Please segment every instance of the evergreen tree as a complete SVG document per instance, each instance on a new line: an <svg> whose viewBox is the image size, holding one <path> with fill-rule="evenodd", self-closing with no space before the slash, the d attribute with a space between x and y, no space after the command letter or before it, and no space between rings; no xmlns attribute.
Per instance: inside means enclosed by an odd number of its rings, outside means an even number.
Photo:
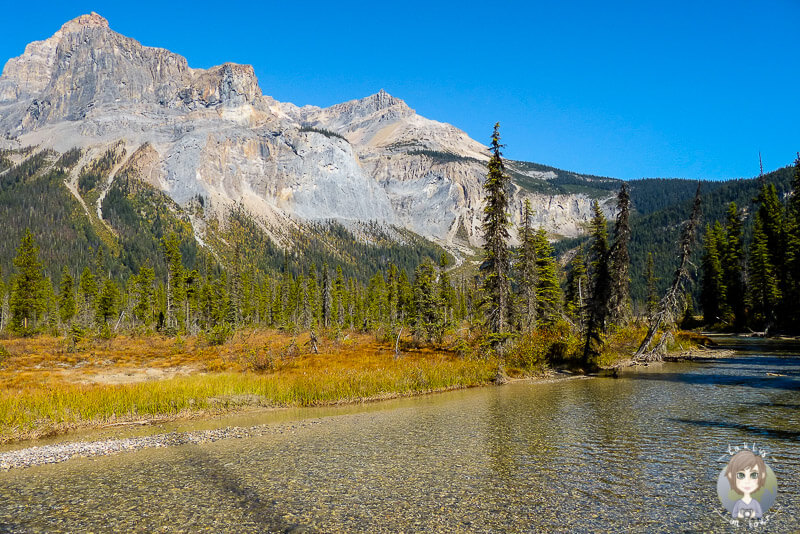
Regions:
<svg viewBox="0 0 800 534"><path fill-rule="evenodd" d="M57 326L59 313L58 306L58 301L54 291L52 281L50 277L46 277L43 282L43 297L45 305L45 310L42 316L43 322L53 330L55 330Z"/></svg>
<svg viewBox="0 0 800 534"><path fill-rule="evenodd" d="M785 280L785 289L783 297L784 321L788 328L795 332L800 330L800 279L800 152L795 162L792 186L792 193L789 197L786 213L787 227L786 231Z"/></svg>
<svg viewBox="0 0 800 534"><path fill-rule="evenodd" d="M345 315L346 307L345 283L344 282L343 272L340 265L337 265L336 272L336 277L333 282L332 287L332 314L334 322L340 327L345 326L347 319Z"/></svg>
<svg viewBox="0 0 800 534"><path fill-rule="evenodd" d="M59 316L61 321L65 326L69 326L76 314L76 305L74 291L74 281L67 267L63 267L59 295Z"/></svg>
<svg viewBox="0 0 800 534"><path fill-rule="evenodd" d="M447 271L447 257L445 253L442 253L439 262L439 266L437 296L440 307L441 337L443 337L445 331L452 325L453 319L453 311L455 306L456 296Z"/></svg>
<svg viewBox="0 0 800 534"><path fill-rule="evenodd" d="M38 249L30 230L26 230L22 238L13 264L17 271L17 275L13 277L10 300L11 324L13 330L26 335L32 332L36 327L37 321L46 310L46 304L44 290L44 277L41 264L38 258Z"/></svg>
<svg viewBox="0 0 800 534"><path fill-rule="evenodd" d="M762 233L756 240L755 231L752 237L750 251L750 287L749 294L754 314L758 315L755 319L759 326L771 326L784 324L793 307L789 302L782 299L780 295L789 291L787 267L787 247L788 241L787 218L779 198L774 184L767 184L762 181L761 189L756 200L758 207L756 212L754 226L759 226ZM754 275L759 277L760 288L755 287ZM754 258L753 253L758 253L759 258ZM762 308L765 304L769 308ZM771 287L774 281L775 288ZM753 270L758 269L758 274Z"/></svg>
<svg viewBox="0 0 800 534"><path fill-rule="evenodd" d="M199 272L195 269L184 272L183 280L184 294L184 302L183 315L185 324L190 333L197 334L197 320L196 316L199 308L200 279Z"/></svg>
<svg viewBox="0 0 800 534"><path fill-rule="evenodd" d="M176 234L173 232L166 236L162 240L162 248L167 266L166 287L166 314L165 312L166 327L176 331L181 329L183 325L183 305L185 296L184 279L184 270L182 262L182 254L179 247L180 242Z"/></svg>
<svg viewBox="0 0 800 534"><path fill-rule="evenodd" d="M234 247L234 256L229 280L230 284L229 295L230 304L228 322L235 327L242 323L242 311L243 289L242 276L241 255L238 240ZM287 269L287 259L284 255L284 270Z"/></svg>
<svg viewBox="0 0 800 534"><path fill-rule="evenodd" d="M742 331L746 324L745 296L746 292L744 277L743 227L739 212L735 203L731 202L728 207L726 216L724 252L722 258L723 278L726 289L727 305L733 315L733 326L736 331Z"/></svg>
<svg viewBox="0 0 800 534"><path fill-rule="evenodd" d="M398 280L399 274L397 266L390 261L387 270L386 284L387 286L387 306L388 320L390 325L395 325L398 319L398 303L399 299L398 290Z"/></svg>
<svg viewBox="0 0 800 534"><path fill-rule="evenodd" d="M102 325L106 325L116 316L119 297L119 291L115 282L110 278L106 278L98 295L97 302L97 310L96 315L98 323Z"/></svg>
<svg viewBox="0 0 800 534"><path fill-rule="evenodd" d="M379 271L370 279L367 291L368 311L366 317L366 324L367 328L373 329L384 323L386 319L386 284L383 274Z"/></svg>
<svg viewBox="0 0 800 534"><path fill-rule="evenodd" d="M547 238L545 230L541 228L535 233L534 238L537 278L535 285L535 291L537 311L537 323L542 326L552 326L560 319L562 306L562 297L557 268L553 254L553 250Z"/></svg>
<svg viewBox="0 0 800 534"><path fill-rule="evenodd" d="M775 312L780 299L780 293L775 268L772 264L769 249L768 237L764 231L761 217L756 217L750 249L750 267L749 272L750 300L753 312L753 319L757 326L766 330L775 324L776 317Z"/></svg>
<svg viewBox="0 0 800 534"><path fill-rule="evenodd" d="M524 205L522 221L518 231L520 243L517 253L516 272L516 279L519 288L518 305L518 314L519 326L522 332L530 332L536 324L537 310L537 287L538 283L537 268L536 243L535 234L531 226L531 219L532 213L530 202L527 198Z"/></svg>
<svg viewBox="0 0 800 534"><path fill-rule="evenodd" d="M720 248L724 248L724 230L718 221L713 228L707 224L704 239L704 250L702 262L702 271L701 306L703 310L704 323L709 324L719 323L723 318L727 301Z"/></svg>
<svg viewBox="0 0 800 534"><path fill-rule="evenodd" d="M317 270L315 265L311 264L309 267L306 290L307 292L308 305L310 312L310 317L308 326L312 331L319 325L320 321L321 313L319 293L319 286L317 276Z"/></svg>
<svg viewBox="0 0 800 534"><path fill-rule="evenodd" d="M398 278L398 306L399 322L402 324L408 324L416 314L413 289L410 283L405 269L401 269Z"/></svg>
<svg viewBox="0 0 800 534"><path fill-rule="evenodd" d="M81 315L84 326L88 325L90 321L91 313L94 308L94 303L98 289L95 277L89 267L87 265L82 272L80 277L79 286L81 298Z"/></svg>
<svg viewBox="0 0 800 534"><path fill-rule="evenodd" d="M294 324L294 314L296 307L296 302L297 296L292 294L293 282L293 275L286 264L281 277L280 286L280 298L277 302L281 309L280 313L282 320L279 325L285 328L291 328Z"/></svg>
<svg viewBox="0 0 800 534"><path fill-rule="evenodd" d="M327 263L324 263L322 273L321 311L323 324L323 327L327 328L329 326L331 318L331 288L329 268Z"/></svg>
<svg viewBox="0 0 800 534"><path fill-rule="evenodd" d="M436 289L436 270L431 260L425 260L417 267L413 289L416 313L412 326L412 331L415 338L420 339L441 341L444 331L444 326L441 314L441 306Z"/></svg>
<svg viewBox="0 0 800 534"><path fill-rule="evenodd" d="M146 326L151 326L153 317L152 309L153 293L153 283L155 279L155 271L147 264L140 266L138 274L133 277L134 306L133 311L134 318Z"/></svg>
<svg viewBox="0 0 800 534"><path fill-rule="evenodd" d="M0 332L2 332L4 328L5 324L7 320L5 311L6 297L6 290L5 285L2 274L2 266L0 266Z"/></svg>
<svg viewBox="0 0 800 534"><path fill-rule="evenodd" d="M756 218L761 221L762 230L766 239L766 246L771 264L781 273L785 264L786 240L786 217L774 184L764 183L756 200L758 207Z"/></svg>
<svg viewBox="0 0 800 534"><path fill-rule="evenodd" d="M630 210L630 197L626 184L623 184L618 194L617 213L614 232L614 242L609 252L610 283L609 320L616 323L623 322L629 317L631 304L630 291L630 258L628 250L631 234L629 222Z"/></svg>
<svg viewBox="0 0 800 534"><path fill-rule="evenodd" d="M483 284L485 312L490 333L489 340L495 348L499 348L500 344L507 338L512 312L509 241L508 193L510 178L506 175L501 153L499 123L495 123L490 148L492 155L488 163L488 174L483 186L486 195L483 219L484 260L480 269L483 274Z"/></svg>
<svg viewBox="0 0 800 534"><path fill-rule="evenodd" d="M607 221L597 201L593 202L593 216L590 226L590 230L592 241L591 252L591 293L587 302L586 319L587 317L586 336L583 355L584 365L588 367L595 365L592 359L598 355L603 341L602 337L606 330L609 313L609 306L611 290L611 280L609 268L609 251L607 229Z"/></svg>

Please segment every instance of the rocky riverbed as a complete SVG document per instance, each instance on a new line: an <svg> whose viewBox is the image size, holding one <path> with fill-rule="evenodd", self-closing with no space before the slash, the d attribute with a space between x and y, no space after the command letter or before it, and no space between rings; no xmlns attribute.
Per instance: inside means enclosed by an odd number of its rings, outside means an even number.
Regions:
<svg viewBox="0 0 800 534"><path fill-rule="evenodd" d="M93 441L71 442L38 446L0 453L0 469L5 470L63 462L76 457L91 457L102 456L147 448L153 448L192 444L200 444L209 443L224 439L240 439L265 435L290 433L302 428L320 424L321 420L313 419L290 423L257 425L250 427L228 427L210 430L166 433L149 436Z"/></svg>

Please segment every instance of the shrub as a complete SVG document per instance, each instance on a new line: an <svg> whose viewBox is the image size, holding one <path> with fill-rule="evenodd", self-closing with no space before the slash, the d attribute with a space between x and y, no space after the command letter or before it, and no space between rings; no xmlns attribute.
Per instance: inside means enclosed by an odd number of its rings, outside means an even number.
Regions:
<svg viewBox="0 0 800 534"><path fill-rule="evenodd" d="M541 373L550 365L559 365L568 363L581 355L582 343L580 336L574 332L566 325L556 325L548 328L541 328L519 336L510 347L507 356L507 366L518 368L530 373Z"/></svg>
<svg viewBox="0 0 800 534"><path fill-rule="evenodd" d="M210 331L206 333L206 338L210 346L216 346L223 345L233 334L233 329L231 325L227 323L219 323L213 327Z"/></svg>

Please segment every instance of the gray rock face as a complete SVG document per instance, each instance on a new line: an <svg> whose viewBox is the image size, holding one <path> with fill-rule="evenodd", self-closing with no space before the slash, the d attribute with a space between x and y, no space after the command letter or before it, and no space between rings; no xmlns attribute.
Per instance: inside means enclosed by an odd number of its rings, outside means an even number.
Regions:
<svg viewBox="0 0 800 534"><path fill-rule="evenodd" d="M92 12L67 23L49 39L29 44L22 56L8 60L0 78L0 146L38 145L63 151L75 146L101 149L123 139L129 155L139 153L142 177L183 205L200 194L207 201L208 211L222 218L230 206L241 206L272 231L279 232L287 218L305 220L375 221L400 225L445 244L456 241L478 245L487 149L455 127L421 117L402 101L382 91L369 97L323 108L282 103L262 94L252 67L227 63L207 70L190 68L185 58L162 49L146 47L111 30L106 19ZM536 221L552 233L575 236L590 215L590 199L580 195L532 195L515 186L512 217L518 222L524 198L529 198L536 210ZM146 159L135 149L147 144Z"/></svg>

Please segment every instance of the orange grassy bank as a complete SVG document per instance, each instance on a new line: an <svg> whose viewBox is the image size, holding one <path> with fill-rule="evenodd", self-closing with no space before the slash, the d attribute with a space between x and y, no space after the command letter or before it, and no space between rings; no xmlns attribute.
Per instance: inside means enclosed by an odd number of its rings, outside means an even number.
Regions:
<svg viewBox="0 0 800 534"><path fill-rule="evenodd" d="M175 418L207 413L220 413L246 406L286 406L331 404L473 386L490 382L497 365L492 360L463 358L447 348L415 347L408 339L401 343L401 355L397 359L393 344L376 340L372 335L353 333L318 339L316 354L308 334L296 336L272 330L240 331L226 343L215 347L200 337L172 338L153 336L87 340L71 347L65 338L41 337L0 340L0 442L43 436L89 426L100 426L121 421Z"/></svg>

